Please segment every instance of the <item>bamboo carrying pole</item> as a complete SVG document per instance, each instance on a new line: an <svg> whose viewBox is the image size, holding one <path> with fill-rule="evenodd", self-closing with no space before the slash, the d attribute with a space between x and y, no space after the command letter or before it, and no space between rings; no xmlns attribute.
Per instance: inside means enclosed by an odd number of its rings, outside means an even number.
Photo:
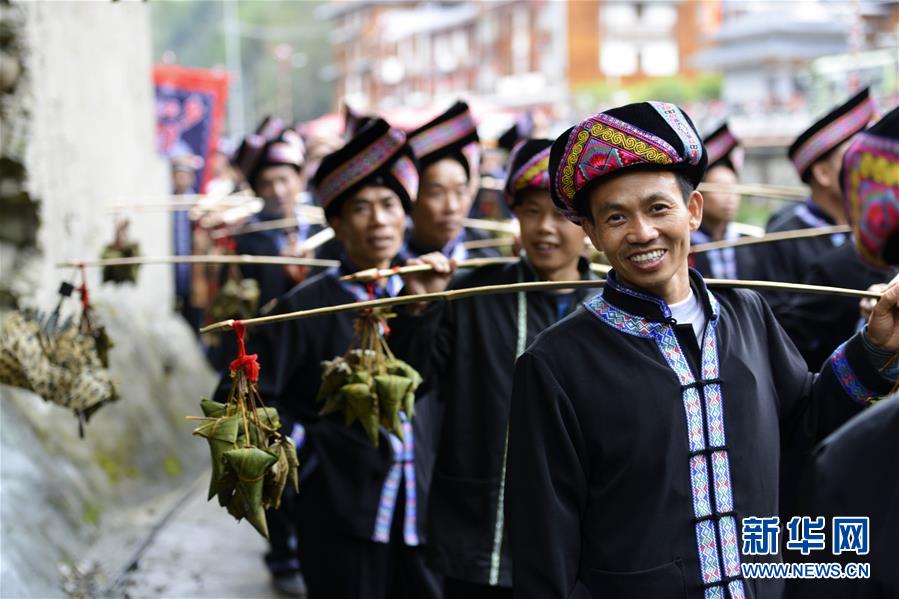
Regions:
<svg viewBox="0 0 899 599"><path fill-rule="evenodd" d="M433 266L427 264L414 264L416 265L400 266L384 269L367 269L343 276L339 280L357 282L374 280L396 275L402 276L407 274L431 271ZM491 257L489 258L475 258L457 262L457 268L478 268L491 265L517 263L521 259L517 257ZM604 274L611 270L610 266L599 264L591 264L590 267L593 272Z"/></svg>
<svg viewBox="0 0 899 599"><path fill-rule="evenodd" d="M515 239L511 237L501 237L499 238L492 238L471 240L463 242L462 246L468 250L501 247L512 247L515 243Z"/></svg>
<svg viewBox="0 0 899 599"><path fill-rule="evenodd" d="M768 243L773 242L809 238L851 232L851 227L847 225L836 225L832 226L793 230L765 234L760 237L748 237L731 240L725 240L700 244L691 247L690 253L698 253L718 249Z"/></svg>
<svg viewBox="0 0 899 599"><path fill-rule="evenodd" d="M265 201L257 196L233 193L228 195L208 194L188 194L144 197L145 203L111 203L104 209L108 212L139 211L170 211L185 210L196 207L203 207L202 202L207 202L209 210L253 204ZM809 189L804 186L786 186L757 183L729 184L701 183L698 189L702 192L718 192L786 199L803 200L809 196ZM503 190L503 181L491 180L481 188ZM316 206L307 206L312 209L322 210Z"/></svg>
<svg viewBox="0 0 899 599"><path fill-rule="evenodd" d="M810 193L807 186L788 186L759 183L732 184L718 183L701 183L697 190L701 192L712 192L737 193L741 195L767 197L788 200L801 201L807 198ZM500 179L488 178L482 178L481 188L499 191L504 190L504 181Z"/></svg>
<svg viewBox="0 0 899 599"><path fill-rule="evenodd" d="M298 223L297 219L293 217L281 219L251 223L230 230L226 229L215 231L211 235L214 239L270 230L276 230L295 227ZM466 218L463 223L466 228L473 228L498 232L517 234L519 229L516 222L510 221L495 221L483 219ZM307 210L300 212L305 224L323 224L327 222L323 212L320 208L311 207Z"/></svg>
<svg viewBox="0 0 899 599"><path fill-rule="evenodd" d="M340 281L366 281L378 279L396 275L403 275L413 273L430 271L433 268L428 264L418 264L384 269L370 268L340 277ZM496 264L508 264L518 262L520 259L516 257L496 257L492 258L478 258L458 261L457 268L476 268Z"/></svg>
<svg viewBox="0 0 899 599"><path fill-rule="evenodd" d="M269 265L292 265L328 268L338 266L340 261L278 256L224 255L220 256L208 255L188 255L184 256L167 256L118 258L95 260L73 260L57 263L57 268L78 267L95 267L160 264L246 264Z"/></svg>
<svg viewBox="0 0 899 599"><path fill-rule="evenodd" d="M243 320L240 322L246 327L356 310L386 307L439 300L450 301L481 295L562 289L601 287L605 285L605 280L578 280L576 281L548 281L485 286L408 296L403 296L351 303ZM756 289L770 289L861 298L880 298L882 294L868 291L832 287L764 281L745 281L726 279L706 279L706 284L710 287L732 288L737 287ZM232 327L236 320L230 319L212 324L200 329L200 333L212 332Z"/></svg>
<svg viewBox="0 0 899 599"><path fill-rule="evenodd" d="M698 191L702 192L721 193L737 193L741 195L751 196L768 197L786 200L803 201L808 198L810 193L807 187L801 186L784 186L764 184L734 184L712 183L704 182L699 185Z"/></svg>
<svg viewBox="0 0 899 599"><path fill-rule="evenodd" d="M110 204L105 207L104 212L119 213L127 211L142 212L149 212L154 211L167 212L196 209L211 211L239 207L249 207L254 206L260 208L264 201L260 198L248 195L234 194L224 196L207 194L185 194L181 195L161 196L157 198L146 198L148 202L135 204L119 203Z"/></svg>
<svg viewBox="0 0 899 599"><path fill-rule="evenodd" d="M334 239L334 230L330 226L325 228L304 240L300 243L302 251L311 251L317 249L321 246ZM291 222L291 225L280 225L264 227L258 227L252 230L244 230L234 233L230 233L226 231L214 231L211 236L214 240L231 235L242 235L245 233L253 233L259 231L265 231L273 229L282 229L287 227L296 225L296 221L292 219L282 219L282 220ZM268 223L252 223L256 225L264 225ZM269 222L276 223L281 221L271 221Z"/></svg>
<svg viewBox="0 0 899 599"><path fill-rule="evenodd" d="M697 253L726 248L760 244L798 239L811 238L842 233L851 233L851 227L847 225L838 225L806 229L799 229L758 235L757 231L752 230L750 225L743 225L746 231L751 232L750 236L733 240L724 240L699 244L691 246L690 253ZM476 240L462 243L466 249L476 249L481 248L511 246L515 242L510 238L496 238L492 239ZM591 245L590 239L585 239L585 245ZM602 252L596 251L600 256Z"/></svg>
<svg viewBox="0 0 899 599"><path fill-rule="evenodd" d="M520 234L519 224L515 221L497 221L485 219L469 218L463 219L463 227L513 234Z"/></svg>
<svg viewBox="0 0 899 599"><path fill-rule="evenodd" d="M301 213L302 222L300 222L294 217L249 223L238 226L213 231L210 236L214 239L219 239L231 236L235 236L258 232L273 230L288 229L296 227L300 224L323 225L327 223L322 213L321 215L312 212L307 213Z"/></svg>

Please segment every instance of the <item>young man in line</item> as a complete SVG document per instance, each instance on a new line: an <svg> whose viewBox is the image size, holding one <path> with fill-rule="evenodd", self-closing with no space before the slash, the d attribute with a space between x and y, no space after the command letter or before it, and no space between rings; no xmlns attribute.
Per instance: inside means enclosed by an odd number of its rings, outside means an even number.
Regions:
<svg viewBox="0 0 899 599"><path fill-rule="evenodd" d="M852 137L865 129L877 113L867 88L860 92L815 122L798 136L789 148L788 155L802 181L810 186L810 197L803 203L789 206L772 215L765 230L770 233L846 224L839 178L841 159ZM753 279L784 282L801 283L811 263L822 254L846 242L848 235L840 233L820 237L777 242L759 245L754 249L755 265ZM790 293L779 291L766 291L762 293L779 320L791 298Z"/></svg>
<svg viewBox="0 0 899 599"><path fill-rule="evenodd" d="M704 200L702 220L699 227L691 236L691 244L695 245L717 241L733 241L743 236L733 225L740 205L740 194L732 191L716 191L703 194ZM708 168L703 182L718 185L733 185L737 183L743 160L743 149L725 122L702 140L708 154ZM750 247L731 247L690 254L690 265L704 276L712 278L749 279L753 271L754 250Z"/></svg>
<svg viewBox="0 0 899 599"><path fill-rule="evenodd" d="M899 108L896 108L867 130L855 136L852 147L861 139L866 152L856 151L854 161L865 160L864 178L858 164L853 164L854 168L843 168L841 178L843 191L847 204L864 198L866 202L865 213L856 215L853 230L852 241L824 252L809 264L802 282L809 284L844 287L863 290L892 280L899 271L895 261L891 264L881 256L886 236L883 231L899 222L899 209L895 204L895 191L889 184L897 178L889 172L896 167L889 145L899 126ZM804 295L796 294L784 307L780 321L811 369L817 368L841 341L857 329L860 321L858 303L854 298ZM847 180L847 174L855 178Z"/></svg>
<svg viewBox="0 0 899 599"><path fill-rule="evenodd" d="M296 513L298 549L311 598L439 598L439 581L424 567L419 502L427 501L427 488L423 486L417 448L422 438L406 420L404 441L380 428L380 447L374 447L358 422L346 427L342 413L318 417L322 405L315 400L321 380L321 362L346 353L354 338L354 313L345 312L322 317L289 321L255 329L247 347L258 354L261 368L259 388L263 401L280 409L285 431L296 421L300 424L301 481ZM411 211L418 185L417 166L404 134L378 118L359 131L344 147L322 159L313 182L314 191L346 253L342 265L308 279L280 298L270 314L275 314L369 299L370 290L363 284L342 282L338 278L357 270L391 265L402 246L407 214ZM395 295L402 285L398 277L390 277L372 289L376 298Z"/></svg>
<svg viewBox="0 0 899 599"><path fill-rule="evenodd" d="M409 134L409 142L420 164L421 180L418 197L411 215L411 223L402 255L406 259L437 251L457 260L477 257L498 256L499 252L494 247L468 251L463 242L488 238L482 231L464 227L464 219L468 217L475 194L479 186L479 173L480 149L477 129L468 106L463 102L457 102L446 111Z"/></svg>
<svg viewBox="0 0 899 599"><path fill-rule="evenodd" d="M284 130L281 121L269 117L262 121L256 133L246 136L235 154L234 161L255 194L264 200L263 210L253 218L254 222L282 218L294 212L295 201L303 186L304 147L299 137L292 130ZM304 597L307 590L296 553L296 541L291 512L295 498L289 488L285 493L280 510L270 510L266 515L269 532L269 550L265 557L266 566L272 576L273 586L288 597ZM259 308L285 293L295 284L283 267L270 265L240 265L241 276L257 281L259 292ZM287 230L257 232L235 236L236 252L242 254L270 256L284 254L289 242ZM209 360L223 375L218 393L226 392L230 384L227 368L236 352L236 343L233 336L222 336L219 343L209 348ZM227 271L222 271L222 277L227 276Z"/></svg>
<svg viewBox="0 0 899 599"><path fill-rule="evenodd" d="M656 101L622 106L594 115L563 133L553 144L550 163L551 188L557 205L581 224L596 248L604 251L613 268L602 291L584 304L585 308L542 332L516 363L510 426L507 510L511 540L515 597L567 598L585 590L595 597L730 599L778 597L782 581L742 578L741 561L778 560L780 555L742 556L740 523L747 518L778 515L778 479L782 451L809 452L814 444L859 411L874 397L887 392L894 383L878 371L899 349L899 288L883 295L866 328L839 347L818 375L811 374L763 300L755 292L738 289L709 291L700 275L688 268L689 237L702 218L702 195L695 190L705 172L707 157L693 123L677 106Z"/></svg>
<svg viewBox="0 0 899 599"><path fill-rule="evenodd" d="M429 388L436 389L445 412L440 433L428 520L428 553L433 568L444 576L446 598L511 597L512 572L504 521L506 445L514 360L539 332L575 309L588 293L585 289L475 297L447 303L421 305L402 310L392 325L390 344L394 352L418 366ZM518 262L484 267L458 275L449 287L460 288L543 280L565 280L593 278L583 254L583 230L567 220L553 205L549 191L548 167L550 140L525 141L513 154L505 191L507 202L519 220L524 251ZM456 265L442 253L423 255L420 260L434 266L435 272L406 277L405 294L445 290Z"/></svg>
<svg viewBox="0 0 899 599"><path fill-rule="evenodd" d="M304 146L298 134L289 128L273 133L267 138L260 134L253 134L244 139L235 156L235 161L240 167L253 192L264 201L263 210L250 221L257 222L287 218L294 215L297 201L304 187L302 172L304 164ZM240 265L243 277L256 280L260 290L259 307L287 292L296 283L283 267L260 265ZM236 254L271 256L281 255L289 249L290 237L287 229L243 233L234 237ZM263 132L281 123L267 119L258 129Z"/></svg>

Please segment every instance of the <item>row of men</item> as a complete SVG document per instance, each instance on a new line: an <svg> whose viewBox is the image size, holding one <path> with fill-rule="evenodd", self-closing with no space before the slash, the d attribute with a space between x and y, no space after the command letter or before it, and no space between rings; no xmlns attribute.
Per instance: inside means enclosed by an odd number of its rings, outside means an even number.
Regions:
<svg viewBox="0 0 899 599"><path fill-rule="evenodd" d="M521 260L456 274L466 232L461 226L477 172L477 129L464 103L408 135L374 118L340 148L322 159L310 183L336 236L340 266L315 275L287 291L275 290L270 315L397 294L530 281L592 279L584 253L585 234L613 267L600 295L581 289L488 296L441 304L410 304L390 324L389 346L420 371L425 380L403 441L382 430L380 447L372 448L360 426L345 427L342 417L319 417L320 362L344 353L353 341L353 317L345 313L260 327L248 343L261 362L260 393L293 427L300 448L302 488L291 507L269 514L273 548L267 560L278 581L307 579L293 588L318 597L493 597L567 597L581 590L597 596L769 597L779 592L775 582L742 578L737 527L742 517L780 514L779 500L796 498L798 489L779 480L795 481L815 444L896 382L891 360L899 348L899 294L894 288L876 304L865 330L854 333L857 317L812 373L764 300L747 290L709 291L700 272L689 269L691 236L727 237L727 216L709 219L698 183L737 170L726 128L704 145L689 117L673 104L648 102L611 109L578 123L555 140L534 139L518 144L510 160L504 192L521 228ZM865 94L823 118L791 146L791 156L812 190L811 201L774 218L772 227L806 212L844 222L838 172L847 144L869 124L871 103ZM282 134L263 143L248 179L261 197L292 201L296 190L267 194L302 169L298 146ZM387 278L373 288L339 279L357 270L419 261L432 265L431 273ZM739 253L720 252L709 259L708 274L726 275L740 264ZM807 272L813 257L800 245L775 261ZM895 112L862 137L895 141ZM871 255L895 265L897 248L881 239ZM878 232L860 227L859 243Z"/></svg>

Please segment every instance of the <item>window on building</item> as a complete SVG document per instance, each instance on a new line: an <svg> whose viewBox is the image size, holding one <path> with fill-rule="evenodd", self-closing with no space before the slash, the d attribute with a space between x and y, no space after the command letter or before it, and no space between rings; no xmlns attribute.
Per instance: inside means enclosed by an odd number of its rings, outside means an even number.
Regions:
<svg viewBox="0 0 899 599"><path fill-rule="evenodd" d="M671 76L677 74L679 66L678 45L672 41L657 41L644 43L641 49L641 69L646 75L655 76Z"/></svg>
<svg viewBox="0 0 899 599"><path fill-rule="evenodd" d="M638 21L638 5L634 3L612 2L604 3L600 6L600 28L607 31L616 30L620 31L628 28L632 28L636 26Z"/></svg>
<svg viewBox="0 0 899 599"><path fill-rule="evenodd" d="M625 76L635 74L638 68L638 48L636 44L620 40L609 40L602 43L600 50L600 68L604 75L611 76Z"/></svg>
<svg viewBox="0 0 899 599"><path fill-rule="evenodd" d="M416 60L415 61L414 42L413 38L403 38L397 44L397 57L402 65L407 68L414 67Z"/></svg>
<svg viewBox="0 0 899 599"><path fill-rule="evenodd" d="M419 68L418 72L426 72L431 62L431 38L425 33L418 35L416 39L416 54L417 64Z"/></svg>
<svg viewBox="0 0 899 599"><path fill-rule="evenodd" d="M466 64L469 52L469 40L467 32L465 29L459 29L453 32L452 37L453 52L461 64Z"/></svg>
<svg viewBox="0 0 899 599"><path fill-rule="evenodd" d="M516 6L512 16L512 38L513 74L524 74L530 70L530 38L531 36L529 8L528 4L520 4Z"/></svg>
<svg viewBox="0 0 899 599"><path fill-rule="evenodd" d="M673 29L677 20L677 12L676 7L670 4L658 3L647 4L643 9L640 26L646 30L650 30L654 32L666 32Z"/></svg>
<svg viewBox="0 0 899 599"><path fill-rule="evenodd" d="M477 32L478 40L481 45L488 45L493 44L497 36L497 25L492 14L497 11L489 11L483 18L478 21L477 28Z"/></svg>

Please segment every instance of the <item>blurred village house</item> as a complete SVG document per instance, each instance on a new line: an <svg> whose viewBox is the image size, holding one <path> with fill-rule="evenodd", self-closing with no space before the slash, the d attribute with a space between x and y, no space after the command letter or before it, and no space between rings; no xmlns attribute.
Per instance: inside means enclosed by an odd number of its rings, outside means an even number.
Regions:
<svg viewBox="0 0 899 599"><path fill-rule="evenodd" d="M565 111L588 112L598 107L577 105L578 91L598 86L614 90L629 89L651 80L681 80L689 89L703 73L720 73L720 104L701 107L697 115L711 123L727 114L789 114L783 118L755 118L759 136L774 130L787 139L815 113L861 85L871 85L880 97L897 94L897 26L899 22L899 2L892 0L812 0L801 2L746 2L738 0L581 0L563 3L544 0L453 1L389 0L379 2L335 0L321 8L318 16L331 21L333 61L328 73L335 79L335 110L343 99L356 109L387 113L434 109L462 95L490 113L502 114L508 124L520 110L545 112L563 120L572 116ZM609 103L638 99L612 93Z"/></svg>

